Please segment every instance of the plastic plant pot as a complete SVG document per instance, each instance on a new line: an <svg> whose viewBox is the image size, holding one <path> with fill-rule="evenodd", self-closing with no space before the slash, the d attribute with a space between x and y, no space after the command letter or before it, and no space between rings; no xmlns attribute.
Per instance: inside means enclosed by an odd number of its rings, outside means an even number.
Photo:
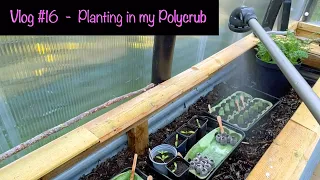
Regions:
<svg viewBox="0 0 320 180"><path fill-rule="evenodd" d="M188 179L190 165L188 161L185 160L179 156L177 156L169 162L166 166L166 169L167 167L169 173L169 177L173 179L184 180Z"/></svg>
<svg viewBox="0 0 320 180"><path fill-rule="evenodd" d="M113 177L111 180L125 180L130 179L131 173L131 169L133 168L129 167L121 171L121 173ZM147 180L147 175L142 172L142 171L137 168L136 167L135 172L134 180Z"/></svg>
<svg viewBox="0 0 320 180"><path fill-rule="evenodd" d="M187 137L183 136L180 134L176 132L173 133L166 139L164 141L165 144L169 144L173 146L177 149L177 152L179 152L184 155L186 152L186 147L188 139ZM178 142L177 140L178 137Z"/></svg>
<svg viewBox="0 0 320 180"><path fill-rule="evenodd" d="M199 140L203 137L205 136L207 128L207 122L208 120L206 118L197 116L197 115L193 116L188 122L189 125L197 126L198 127L197 136L197 140Z"/></svg>
<svg viewBox="0 0 320 180"><path fill-rule="evenodd" d="M168 144L162 144L155 147L150 151L149 158L152 163L154 168L158 170L159 172L164 174L167 175L168 173L168 171L165 166L170 160L177 156L177 151L175 147ZM172 154L172 157L170 157L170 156L163 161L161 162L159 162L157 156L161 158L162 154L163 156L164 154L161 153L165 153L165 155L167 155Z"/></svg>
<svg viewBox="0 0 320 180"><path fill-rule="evenodd" d="M197 134L198 128L196 126L188 125L190 124L185 124L179 128L176 132L181 135L186 137L187 139L188 137L187 144L187 152L197 141Z"/></svg>

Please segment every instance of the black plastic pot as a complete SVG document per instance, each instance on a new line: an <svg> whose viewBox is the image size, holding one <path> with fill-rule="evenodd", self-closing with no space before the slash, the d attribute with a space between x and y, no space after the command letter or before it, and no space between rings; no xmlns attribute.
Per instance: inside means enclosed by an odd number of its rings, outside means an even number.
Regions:
<svg viewBox="0 0 320 180"><path fill-rule="evenodd" d="M281 71L277 64L273 64L267 63L258 58L256 54L256 64L257 62L256 77L257 86L256 88L266 93L279 98L285 95L290 89L292 87L289 82ZM293 66L298 70L300 69L301 64L298 64Z"/></svg>
<svg viewBox="0 0 320 180"><path fill-rule="evenodd" d="M176 157L169 162L168 163L166 166L166 167L168 170L169 174L168 174L170 178L180 180L184 180L188 179L189 171L189 166L190 166L189 162L185 160L179 156ZM187 166L187 170L186 168L180 175L178 175L171 171L171 169L169 168L174 162L178 162L179 161L183 163Z"/></svg>
<svg viewBox="0 0 320 180"><path fill-rule="evenodd" d="M205 119L207 118L194 116L186 123L190 125L196 126L198 127L197 136L197 141L198 141L203 137L205 136L207 128L207 121L209 120ZM196 119L198 119L199 123L200 123L201 127L197 126Z"/></svg>
<svg viewBox="0 0 320 180"><path fill-rule="evenodd" d="M198 128L195 126L190 125L186 123L187 124L185 124L175 131L179 134L187 138L188 138L186 148L187 151L192 148L192 147L197 141L197 134ZM187 127L192 128L195 133L192 134L188 136L189 135L182 134L180 131L185 127Z"/></svg>
<svg viewBox="0 0 320 180"><path fill-rule="evenodd" d="M186 152L186 147L188 139L188 138L176 132L172 133L169 137L164 140L165 145L166 144L168 144L173 145L171 144L170 143L171 140L176 138L176 134L178 134L178 138L180 139L181 137L183 140L183 142L176 147L177 151L181 153L183 156Z"/></svg>
<svg viewBox="0 0 320 180"><path fill-rule="evenodd" d="M139 175L142 179L147 180L147 175L143 173L140 169L136 168L135 171L135 173ZM132 169L132 167L128 167L124 169L119 173L120 174L130 170ZM110 178L112 179L118 175L119 174L115 175L113 178Z"/></svg>

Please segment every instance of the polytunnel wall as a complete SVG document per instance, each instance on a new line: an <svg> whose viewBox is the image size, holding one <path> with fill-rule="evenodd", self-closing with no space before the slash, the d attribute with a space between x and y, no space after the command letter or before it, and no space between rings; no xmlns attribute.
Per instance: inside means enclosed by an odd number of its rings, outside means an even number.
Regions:
<svg viewBox="0 0 320 180"><path fill-rule="evenodd" d="M1 36L0 43L0 139L0 154L50 128L62 123L87 110L103 103L110 99L141 88L150 83L151 79L153 44L153 36ZM208 57L248 34L237 34L230 31L227 26L230 13L235 8L242 5L254 7L260 22L262 21L270 1L244 0L220 0L220 36L177 36L174 52L172 77ZM0 163L1 167L43 145L115 107L118 103L89 117L70 127L24 150L5 161ZM301 7L305 6L305 1L294 0L291 9L291 16L293 20L298 20L302 12ZM319 16L313 17L313 21L319 21Z"/></svg>

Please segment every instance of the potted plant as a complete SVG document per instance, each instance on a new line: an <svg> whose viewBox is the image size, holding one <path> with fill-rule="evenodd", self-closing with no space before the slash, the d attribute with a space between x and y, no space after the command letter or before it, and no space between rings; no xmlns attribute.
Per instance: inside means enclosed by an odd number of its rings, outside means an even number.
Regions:
<svg viewBox="0 0 320 180"><path fill-rule="evenodd" d="M169 177L171 177L173 179L186 180L188 178L189 172L189 162L188 162L179 156L177 156L169 162L166 166L166 169L167 167L169 173Z"/></svg>
<svg viewBox="0 0 320 180"><path fill-rule="evenodd" d="M173 146L177 149L177 151L183 154L187 153L186 152L186 147L188 138L179 134L176 132L175 132L171 134L168 138L164 140L164 143L169 144Z"/></svg>
<svg viewBox="0 0 320 180"><path fill-rule="evenodd" d="M289 83L279 68L276 63L272 58L269 52L265 46L260 42L259 42L255 50L257 50L256 59L257 65L258 63L256 76L259 80L260 84L259 85L259 89L269 94L279 97L283 96L291 87ZM296 38L293 32L288 31L286 36L282 37L273 35L271 37L273 40L288 59L297 69L299 69L303 60L306 58L308 58L309 42L300 40Z"/></svg>
<svg viewBox="0 0 320 180"><path fill-rule="evenodd" d="M167 163L175 157L177 156L177 152L176 148L168 144L162 144L155 147L151 150L150 149L149 158L152 163L154 168L161 173L165 174L166 176L168 173L168 172L165 166Z"/></svg>
<svg viewBox="0 0 320 180"><path fill-rule="evenodd" d="M199 140L206 135L207 128L207 124L208 120L206 118L197 116L196 115L192 117L188 122L188 124L193 126L197 126L198 130L197 131L197 140Z"/></svg>
<svg viewBox="0 0 320 180"><path fill-rule="evenodd" d="M191 148L197 141L197 135L196 137L198 129L196 126L195 126L187 124L184 124L184 125L179 128L178 128L176 132L183 136L187 137L188 138L187 143L187 150L191 149Z"/></svg>

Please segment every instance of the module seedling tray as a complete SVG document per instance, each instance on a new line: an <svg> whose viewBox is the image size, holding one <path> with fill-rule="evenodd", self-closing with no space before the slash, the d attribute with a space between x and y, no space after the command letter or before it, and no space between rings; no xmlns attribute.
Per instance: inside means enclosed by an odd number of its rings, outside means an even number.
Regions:
<svg viewBox="0 0 320 180"><path fill-rule="evenodd" d="M130 179L131 171L131 169L133 168L129 167L121 171L122 172L112 178L111 180L125 180ZM142 171L137 168L135 170L135 175L134 180L147 180L147 175L142 172Z"/></svg>
<svg viewBox="0 0 320 180"><path fill-rule="evenodd" d="M211 113L211 114L207 112L203 112L204 115L209 117L216 118L220 114L224 123L227 123L240 129L244 131L248 131L250 129L262 118L279 103L279 99L263 92L250 87L244 87L238 89L235 93L228 97L220 101L218 105L213 107L212 110L217 109ZM222 106L220 105L225 105L229 102L230 104L230 97L235 96L233 95L240 92L245 92L248 97L245 102L245 106L241 106L240 113L236 107L236 110L231 113L221 116L221 113L219 114L219 110ZM252 99L248 99L251 95ZM257 104L254 106L255 102ZM242 102L239 103L242 105Z"/></svg>
<svg viewBox="0 0 320 180"><path fill-rule="evenodd" d="M225 131L230 132L228 133L232 132L238 135L239 139L237 143L234 146L228 145L222 147L219 147L223 145L218 145L214 143L215 139L215 134L218 132L219 128L218 122L213 118L209 117L197 116L200 118L204 118L208 119L206 135L199 141L193 146L184 158L188 161L190 161L193 156L194 155L199 152L199 146L204 152L206 148L202 148L202 145L204 144L208 145L208 143L204 143L206 141L213 138L213 143L211 143L212 145L216 147L210 148L213 152L206 150L209 154L212 153L218 153L218 157L214 155L213 161L214 159L215 163L214 167L206 177L200 178L192 173L192 170L188 170L190 171L188 178L189 179L204 179L208 180L212 178L215 172L220 166L230 155L238 146L241 143L245 136L245 134L243 131L228 124L223 124ZM158 176L159 177L156 178L172 180L169 177L157 171L153 166L150 160L147 160L149 168L155 172ZM223 154L224 152L224 157L220 157L221 153ZM220 150L215 150L215 148L221 148ZM193 150L198 149L195 151Z"/></svg>

